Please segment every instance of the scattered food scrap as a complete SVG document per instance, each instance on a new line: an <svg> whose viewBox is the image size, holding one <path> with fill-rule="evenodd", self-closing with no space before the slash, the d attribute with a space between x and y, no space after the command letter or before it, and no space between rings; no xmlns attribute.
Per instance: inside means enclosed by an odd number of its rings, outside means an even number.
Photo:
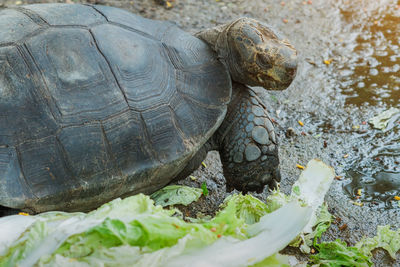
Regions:
<svg viewBox="0 0 400 267"><path fill-rule="evenodd" d="M354 205L361 207L363 206L363 203L362 202L358 202L352 201L351 203Z"/></svg>
<svg viewBox="0 0 400 267"><path fill-rule="evenodd" d="M341 231L343 231L347 229L348 227L348 225L346 224L344 224L340 226L339 229Z"/></svg>
<svg viewBox="0 0 400 267"><path fill-rule="evenodd" d="M154 201L156 205L160 205L164 207L179 204L186 206L193 202L198 200L201 196L203 192L203 189L179 185L169 185L157 191L150 196Z"/></svg>
<svg viewBox="0 0 400 267"><path fill-rule="evenodd" d="M368 122L372 125L373 128L383 130L386 128L390 118L399 113L400 113L400 109L392 107L390 109L385 111L378 115L374 117L370 118Z"/></svg>
<svg viewBox="0 0 400 267"><path fill-rule="evenodd" d="M201 185L202 193L204 196L208 196L209 194L209 190L208 192L207 186L205 182L204 181Z"/></svg>
<svg viewBox="0 0 400 267"><path fill-rule="evenodd" d="M360 196L362 195L362 189L358 189L357 191L357 195Z"/></svg>
<svg viewBox="0 0 400 267"><path fill-rule="evenodd" d="M299 169L305 169L305 167L299 164L296 164L296 167Z"/></svg>

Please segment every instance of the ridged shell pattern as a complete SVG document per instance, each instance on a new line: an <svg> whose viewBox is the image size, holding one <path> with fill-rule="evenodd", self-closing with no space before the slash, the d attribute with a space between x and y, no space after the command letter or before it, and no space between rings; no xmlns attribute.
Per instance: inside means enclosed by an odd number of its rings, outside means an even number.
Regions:
<svg viewBox="0 0 400 267"><path fill-rule="evenodd" d="M178 28L172 23L149 20L120 9L104 6L47 4L43 5L31 5L0 11L0 205L41 211L50 209L81 210L96 206L118 196L141 192L151 192L165 185L184 168L185 164L210 137L222 122L231 96L231 80L225 68L205 43Z"/></svg>

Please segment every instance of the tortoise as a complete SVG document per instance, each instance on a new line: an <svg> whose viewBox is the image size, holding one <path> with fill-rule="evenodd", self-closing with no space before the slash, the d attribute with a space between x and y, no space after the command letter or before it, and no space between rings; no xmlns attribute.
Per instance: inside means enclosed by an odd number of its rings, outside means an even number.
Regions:
<svg viewBox="0 0 400 267"><path fill-rule="evenodd" d="M0 16L0 206L37 213L50 210L83 211L92 209L114 198L156 191L174 180L184 178L197 168L210 150L219 150L228 187L244 191L259 190L280 180L277 138L266 108L251 86L260 86L270 90L281 90L287 88L295 77L297 65L296 51L288 41L260 22L247 17L191 35L170 22L150 20L117 8L97 5L62 4L35 4L1 10Z"/></svg>

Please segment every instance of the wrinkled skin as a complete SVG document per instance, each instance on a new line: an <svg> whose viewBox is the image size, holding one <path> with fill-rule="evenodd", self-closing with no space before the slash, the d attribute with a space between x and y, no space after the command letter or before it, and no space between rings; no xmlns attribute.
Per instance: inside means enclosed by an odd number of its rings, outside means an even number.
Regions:
<svg viewBox="0 0 400 267"><path fill-rule="evenodd" d="M279 155L277 139L272 121L263 102L259 99L253 90L245 85L260 86L268 90L282 90L287 88L295 78L297 67L297 52L290 43L273 32L270 28L255 20L247 18L240 18L230 23L200 32L196 36L207 42L217 53L219 58L227 67L233 81L233 94L231 102L228 107L226 118L216 133L194 158L189 166L198 166L208 150L219 150L227 183L228 190L235 188L243 192L252 191L262 191L265 185L275 186L276 182L280 181ZM185 176L196 168L191 167L184 171Z"/></svg>

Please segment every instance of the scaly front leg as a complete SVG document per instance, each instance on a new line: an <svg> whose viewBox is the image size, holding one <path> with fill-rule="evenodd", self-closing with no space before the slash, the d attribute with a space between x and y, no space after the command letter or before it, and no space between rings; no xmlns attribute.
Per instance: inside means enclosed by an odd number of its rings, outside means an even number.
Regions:
<svg viewBox="0 0 400 267"><path fill-rule="evenodd" d="M228 110L227 116L218 131L217 135L220 142L220 153L223 166L224 174L227 180L227 188L232 187L242 191L261 191L266 183L270 186L275 186L275 183L280 181L278 150L277 140L273 125L267 111L261 103L260 99L256 95L253 90L241 84L233 83L233 98Z"/></svg>

